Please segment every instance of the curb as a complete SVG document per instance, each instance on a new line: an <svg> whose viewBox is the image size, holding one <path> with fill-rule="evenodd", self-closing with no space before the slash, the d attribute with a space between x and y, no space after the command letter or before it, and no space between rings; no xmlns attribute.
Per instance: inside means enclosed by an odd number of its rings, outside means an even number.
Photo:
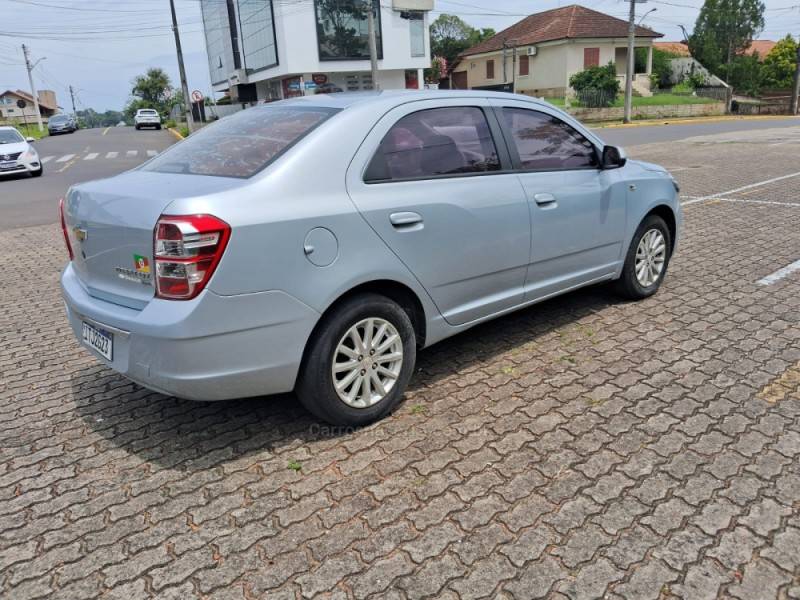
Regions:
<svg viewBox="0 0 800 600"><path fill-rule="evenodd" d="M587 123L590 127L598 129L603 128L631 128L647 126L654 126L683 124L706 123L738 121L779 120L787 120L798 119L798 116L786 115L758 115L754 116L727 116L705 117L696 117L669 119L662 119L640 120L629 124L614 122L610 123L606 122Z"/></svg>
<svg viewBox="0 0 800 600"><path fill-rule="evenodd" d="M182 140L185 138L176 130L178 129L173 128L169 128L168 131L174 135L178 140Z"/></svg>

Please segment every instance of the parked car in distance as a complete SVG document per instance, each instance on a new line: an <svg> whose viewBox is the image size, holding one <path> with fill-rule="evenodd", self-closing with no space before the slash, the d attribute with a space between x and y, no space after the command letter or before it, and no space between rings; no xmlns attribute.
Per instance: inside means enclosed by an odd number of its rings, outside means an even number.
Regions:
<svg viewBox="0 0 800 600"><path fill-rule="evenodd" d="M161 128L161 119L157 111L153 109L138 109L134 117L135 130L138 130L144 127L153 127L160 130Z"/></svg>
<svg viewBox="0 0 800 600"><path fill-rule="evenodd" d="M60 279L68 318L77 338L107 365L145 387L187 399L216 400L295 391L300 401L317 416L332 423L358 425L383 417L397 405L413 373L417 351L489 319L589 284L612 281L625 298L647 298L658 290L679 237L682 219L676 182L663 167L630 159L552 105L528 97L484 91L400 91L310 96L250 108L209 125L138 168L112 178L72 186L62 204L61 221L70 260Z"/></svg>
<svg viewBox="0 0 800 600"><path fill-rule="evenodd" d="M47 124L49 135L54 135L60 133L73 133L78 130L78 125L73 116L65 114L60 114L49 117Z"/></svg>
<svg viewBox="0 0 800 600"><path fill-rule="evenodd" d="M37 151L33 145L34 138L24 138L15 127L5 126L0 126L0 177L12 174L28 173L34 177L42 176L43 170Z"/></svg>

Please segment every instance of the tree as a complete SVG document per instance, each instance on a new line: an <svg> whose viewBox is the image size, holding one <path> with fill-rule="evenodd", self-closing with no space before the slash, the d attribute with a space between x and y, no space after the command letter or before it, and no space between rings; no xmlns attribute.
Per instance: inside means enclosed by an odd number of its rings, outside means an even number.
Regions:
<svg viewBox="0 0 800 600"><path fill-rule="evenodd" d="M431 55L442 57L446 60L448 65L452 65L461 52L496 34L492 28L475 29L456 15L442 14L430 25Z"/></svg>
<svg viewBox="0 0 800 600"><path fill-rule="evenodd" d="M139 75L133 79L131 93L133 98L125 108L125 114L128 118L132 118L136 111L141 108L149 108L156 109L162 116L166 116L169 111L179 97L173 88L169 77L163 69L150 67L144 75Z"/></svg>
<svg viewBox="0 0 800 600"><path fill-rule="evenodd" d="M712 73L729 80L732 72L734 59L743 52L764 28L764 16L765 4L760 0L705 0L695 24L694 31L688 40L692 56Z"/></svg>
<svg viewBox="0 0 800 600"><path fill-rule="evenodd" d="M762 82L765 87L776 88L791 88L797 63L797 49L798 43L794 40L792 36L787 34L787 36L778 42L768 54L763 61L762 75Z"/></svg>
<svg viewBox="0 0 800 600"><path fill-rule="evenodd" d="M580 102L586 107L606 107L614 103L620 90L620 84L617 78L615 65L610 62L606 65L590 67L571 76L569 82L570 86L574 89Z"/></svg>

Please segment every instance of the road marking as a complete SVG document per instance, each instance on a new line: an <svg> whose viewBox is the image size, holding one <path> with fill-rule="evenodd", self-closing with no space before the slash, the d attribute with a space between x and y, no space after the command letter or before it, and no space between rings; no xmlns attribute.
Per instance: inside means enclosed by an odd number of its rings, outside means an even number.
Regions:
<svg viewBox="0 0 800 600"><path fill-rule="evenodd" d="M147 150L147 156L149 157L153 157L157 155L158 153L157 151L153 150Z"/></svg>
<svg viewBox="0 0 800 600"><path fill-rule="evenodd" d="M102 135L106 135L110 129L110 127L106 127L102 133Z"/></svg>
<svg viewBox="0 0 800 600"><path fill-rule="evenodd" d="M41 161L43 164L48 162L55 158L54 156L47 156L43 158L42 157Z"/></svg>
<svg viewBox="0 0 800 600"><path fill-rule="evenodd" d="M84 159L85 160L94 160L100 154L98 153L88 153Z"/></svg>
<svg viewBox="0 0 800 600"><path fill-rule="evenodd" d="M62 156L55 161L55 162L60 163L66 162L73 158L76 155L72 154L68 154L63 156Z"/></svg>
<svg viewBox="0 0 800 600"><path fill-rule="evenodd" d="M759 204L781 206L800 207L800 203L790 202L784 202L761 200L745 198L713 198L714 201L753 204ZM682 198L690 202L681 202L681 207L694 202L700 197L688 196L683 196Z"/></svg>
<svg viewBox="0 0 800 600"><path fill-rule="evenodd" d="M107 153L105 158L110 159L112 159L117 157L119 153L114 151L115 152L109 152Z"/></svg>
<svg viewBox="0 0 800 600"><path fill-rule="evenodd" d="M800 270L800 259L757 281L757 285L770 285L780 280L794 272Z"/></svg>
<svg viewBox="0 0 800 600"><path fill-rule="evenodd" d="M126 152L126 155L129 157L133 157L137 156L138 152L139 151L134 150L130 150Z"/></svg>
<svg viewBox="0 0 800 600"><path fill-rule="evenodd" d="M800 176L800 172L790 174L751 184L734 189L705 196L698 197L682 204L686 206L711 199L715 199L758 187L766 185L791 178Z"/></svg>
<svg viewBox="0 0 800 600"><path fill-rule="evenodd" d="M79 156L74 156L76 157L69 162L68 162L60 169L56 172L60 173L64 172L66 170L79 160ZM61 162L60 159L59 161L55 161L57 162ZM73 156L75 155L71 155L69 156Z"/></svg>

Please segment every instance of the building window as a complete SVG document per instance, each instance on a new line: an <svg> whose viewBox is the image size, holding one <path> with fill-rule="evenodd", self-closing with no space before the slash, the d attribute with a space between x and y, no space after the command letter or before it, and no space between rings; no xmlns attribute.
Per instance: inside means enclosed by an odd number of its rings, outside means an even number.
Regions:
<svg viewBox="0 0 800 600"><path fill-rule="evenodd" d="M521 55L519 58L519 76L529 76L529 57L526 55Z"/></svg>
<svg viewBox="0 0 800 600"><path fill-rule="evenodd" d="M414 11L409 13L410 48L412 57L426 56L425 47L425 34L424 13L420 11Z"/></svg>
<svg viewBox="0 0 800 600"><path fill-rule="evenodd" d="M599 58L600 48L584 48L584 69L591 67L599 66Z"/></svg>
<svg viewBox="0 0 800 600"><path fill-rule="evenodd" d="M363 0L315 0L319 56L320 60L336 60L369 59L368 24L367 10ZM382 60L382 42L380 12L380 0L373 0L373 9L375 16L376 40L378 58Z"/></svg>
<svg viewBox="0 0 800 600"><path fill-rule="evenodd" d="M227 5L223 2L211 0L204 0L201 4L210 74L212 83L217 84L227 81L229 66L225 64L229 48L226 48L226 43L230 38L230 31Z"/></svg>
<svg viewBox="0 0 800 600"><path fill-rule="evenodd" d="M486 61L486 78L489 79L494 79L494 61L495 60L491 59Z"/></svg>
<svg viewBox="0 0 800 600"><path fill-rule="evenodd" d="M273 15L271 0L239 0L239 25L240 41L244 58L244 68L248 74L274 66L278 64Z"/></svg>

